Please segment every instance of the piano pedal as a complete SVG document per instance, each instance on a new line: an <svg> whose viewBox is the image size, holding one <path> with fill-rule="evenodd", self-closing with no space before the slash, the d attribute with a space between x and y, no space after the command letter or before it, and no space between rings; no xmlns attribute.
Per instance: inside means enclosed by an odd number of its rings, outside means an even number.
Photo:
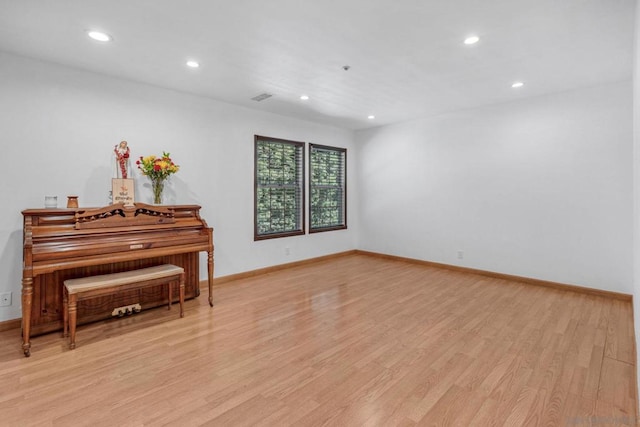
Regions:
<svg viewBox="0 0 640 427"><path fill-rule="evenodd" d="M112 316L115 317L121 318L125 316L129 316L133 314L138 313L141 311L141 306L139 303L135 304L119 307L114 308L112 312Z"/></svg>

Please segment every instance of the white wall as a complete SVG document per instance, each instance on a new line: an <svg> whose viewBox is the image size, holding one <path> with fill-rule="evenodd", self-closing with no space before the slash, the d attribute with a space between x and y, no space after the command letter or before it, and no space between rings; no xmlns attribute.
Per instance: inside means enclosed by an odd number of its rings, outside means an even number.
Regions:
<svg viewBox="0 0 640 427"><path fill-rule="evenodd" d="M634 284L633 300L634 306L634 325L636 340L636 351L640 342L640 8L636 3L635 37L634 50L634 70L633 93L634 100L633 145L633 160L634 168L633 172L634 196L633 234L634 252L633 250ZM637 362L636 366L640 366L640 352L637 351ZM637 369L639 390L640 388L640 369Z"/></svg>
<svg viewBox="0 0 640 427"><path fill-rule="evenodd" d="M357 133L360 224L359 249L390 254L632 294L632 96L629 81L415 120ZM463 250L463 259L456 258L459 250Z"/></svg>
<svg viewBox="0 0 640 427"><path fill-rule="evenodd" d="M338 231L257 242L253 242L253 138L255 134L348 148L348 169L349 219L357 216L355 175L355 150L353 132L238 107L208 99L98 75L0 52L0 133L3 183L0 187L0 199L4 200L0 215L0 292L13 291L13 306L0 308L0 321L21 317L20 301L22 250L22 209L43 207L45 194L59 195L59 206L66 206L66 195L79 195L80 207L107 205L111 178L114 172L113 148L122 138L129 142L132 158L169 151L181 170L169 180L165 202L183 204L196 203L202 206L201 214L214 229L216 277L348 250L355 249L357 221L350 221L348 230ZM135 170L137 200L151 202L151 193L147 179ZM289 247L292 253L286 257L284 247ZM205 266L202 262L201 277L205 277Z"/></svg>

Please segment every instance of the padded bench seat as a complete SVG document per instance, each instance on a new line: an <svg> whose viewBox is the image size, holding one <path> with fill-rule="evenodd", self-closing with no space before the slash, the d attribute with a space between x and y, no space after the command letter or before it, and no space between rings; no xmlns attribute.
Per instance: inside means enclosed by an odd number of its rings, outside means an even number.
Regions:
<svg viewBox="0 0 640 427"><path fill-rule="evenodd" d="M75 342L77 318L77 302L114 293L118 291L134 290L164 284L168 284L168 309L171 309L173 283L179 283L179 293L180 317L184 317L184 302L185 274L183 268L170 264L156 266L131 271L64 280L63 299L64 310L63 314L64 332L65 337L70 334L70 349L75 349Z"/></svg>

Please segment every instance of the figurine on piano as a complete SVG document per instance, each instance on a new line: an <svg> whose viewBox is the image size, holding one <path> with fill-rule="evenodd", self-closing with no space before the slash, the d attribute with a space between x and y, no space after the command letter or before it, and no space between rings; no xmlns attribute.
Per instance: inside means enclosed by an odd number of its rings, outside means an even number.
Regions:
<svg viewBox="0 0 640 427"><path fill-rule="evenodd" d="M128 176L128 161L130 154L130 150L127 141L122 141L114 147L114 150L121 177L126 180Z"/></svg>

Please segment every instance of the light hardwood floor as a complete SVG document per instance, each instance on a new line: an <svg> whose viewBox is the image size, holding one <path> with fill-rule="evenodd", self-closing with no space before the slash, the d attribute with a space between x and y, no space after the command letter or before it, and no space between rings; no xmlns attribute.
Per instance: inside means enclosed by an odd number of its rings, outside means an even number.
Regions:
<svg viewBox="0 0 640 427"><path fill-rule="evenodd" d="M161 307L134 316L78 327L77 349L70 351L58 333L33 338L32 358L23 358L18 330L0 332L0 425L121 426L137 425L222 426L296 425L375 426L443 425L476 426L505 425L584 426L635 425L636 412L632 311L630 302L540 287L357 254L215 286L214 308L208 308L206 294L186 302L183 320Z"/></svg>

